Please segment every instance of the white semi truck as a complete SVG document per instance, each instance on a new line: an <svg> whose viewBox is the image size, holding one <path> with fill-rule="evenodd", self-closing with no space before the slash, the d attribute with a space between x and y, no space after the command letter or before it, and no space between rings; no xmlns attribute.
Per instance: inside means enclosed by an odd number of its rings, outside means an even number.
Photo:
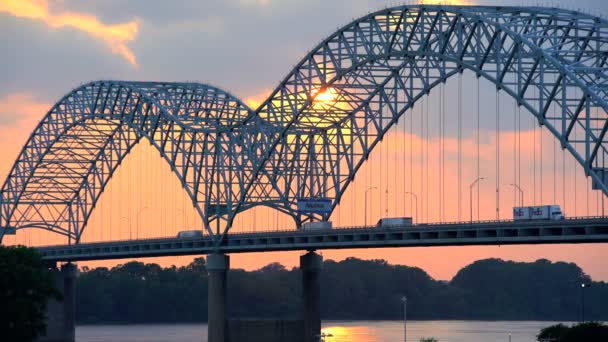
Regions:
<svg viewBox="0 0 608 342"><path fill-rule="evenodd" d="M563 220L564 216L559 205L546 205L542 206L515 207L513 207L513 221L536 220Z"/></svg>
<svg viewBox="0 0 608 342"><path fill-rule="evenodd" d="M400 217L398 218L383 218L378 221L376 225L377 228L389 228L387 229L405 226L412 226L413 222L412 218L410 217Z"/></svg>
<svg viewBox="0 0 608 342"><path fill-rule="evenodd" d="M332 229L332 222L330 221L317 221L313 222L308 222L303 224L302 226L302 230L308 230L306 231L317 230L328 230Z"/></svg>

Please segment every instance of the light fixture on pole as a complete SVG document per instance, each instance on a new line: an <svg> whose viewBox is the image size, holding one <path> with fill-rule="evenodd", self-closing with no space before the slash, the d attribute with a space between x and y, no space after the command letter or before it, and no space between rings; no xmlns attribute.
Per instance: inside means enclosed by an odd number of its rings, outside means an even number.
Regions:
<svg viewBox="0 0 608 342"><path fill-rule="evenodd" d="M412 196L415 200L415 211L416 215L415 219L415 223L418 223L418 200L417 195L411 192L405 192L405 194L408 194Z"/></svg>
<svg viewBox="0 0 608 342"><path fill-rule="evenodd" d="M592 284L583 282L582 284L581 282L581 313L582 323L585 323L585 296L584 298L585 289L591 287L591 285Z"/></svg>
<svg viewBox="0 0 608 342"><path fill-rule="evenodd" d="M375 186L371 186L373 187L368 187L365 191L365 195L364 214L365 226L369 225L368 224L367 219L367 194L369 190L373 190L378 188Z"/></svg>
<svg viewBox="0 0 608 342"><path fill-rule="evenodd" d="M472 190L473 188L479 181L484 180L484 177L479 177L476 179L470 185L470 191L469 195L470 203L470 221L472 224L472 211L473 213L472 204Z"/></svg>
<svg viewBox="0 0 608 342"><path fill-rule="evenodd" d="M522 189L516 184L509 184L514 187L519 191L520 195L520 207L524 206L523 205L523 199L524 193Z"/></svg>

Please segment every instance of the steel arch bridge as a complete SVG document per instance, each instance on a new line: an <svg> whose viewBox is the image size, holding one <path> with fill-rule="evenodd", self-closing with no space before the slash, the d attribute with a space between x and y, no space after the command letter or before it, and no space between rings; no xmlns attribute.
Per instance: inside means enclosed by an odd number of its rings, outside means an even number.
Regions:
<svg viewBox="0 0 608 342"><path fill-rule="evenodd" d="M21 152L0 193L0 227L39 228L59 233L78 243L93 209L112 175L134 145L142 139L148 139L167 161L186 189L208 232L219 245L238 214L258 205L266 205L292 216L298 225L307 220L325 218L318 215L300 216L296 208L297 198L328 198L336 206L361 166L391 127L422 97L449 78L467 70L494 83L498 90L509 94L555 136L593 180L593 187L608 195L608 180L605 161L608 101L608 21L593 16L563 9L532 7L483 7L414 5L385 9L360 18L338 30L313 49L288 75L257 110L252 110L235 97L217 88L200 84L100 81L79 87L60 100L42 120ZM319 100L329 94L331 101Z"/></svg>

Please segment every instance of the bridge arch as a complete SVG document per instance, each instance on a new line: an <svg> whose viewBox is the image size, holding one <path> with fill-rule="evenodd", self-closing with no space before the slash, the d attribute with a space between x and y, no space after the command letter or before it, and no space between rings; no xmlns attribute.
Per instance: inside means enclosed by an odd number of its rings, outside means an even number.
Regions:
<svg viewBox="0 0 608 342"><path fill-rule="evenodd" d="M296 212L296 199L320 197L332 199L334 209L360 167L368 158L372 150L395 123L421 97L429 93L434 86L467 69L494 83L498 89L509 94L537 118L573 156L593 180L596 188L608 193L605 171L607 116L607 94L608 24L605 20L588 15L559 9L516 7L469 7L417 5L385 9L358 19L342 28L322 42L301 61L257 111L262 118L279 117L279 124L284 133L269 159L266 169L279 175L285 204L298 223L301 219ZM325 99L328 91L332 92L331 101L317 101L321 93ZM584 140L572 138L574 130L583 132ZM553 105L561 113L555 117L547 112Z"/></svg>
<svg viewBox="0 0 608 342"><path fill-rule="evenodd" d="M214 87L200 84L100 81L83 85L63 97L48 113L33 132L14 165L0 193L0 226L7 227L44 229L67 236L69 240L78 243L87 223L88 219L105 187L122 161L141 139L146 139L157 149L179 179L201 217L209 234L213 234L210 223L222 216L235 215L231 207L224 205L240 198L241 184L248 180L249 174L246 169L256 162L240 151L248 148L257 137L261 124L250 109L235 97Z"/></svg>

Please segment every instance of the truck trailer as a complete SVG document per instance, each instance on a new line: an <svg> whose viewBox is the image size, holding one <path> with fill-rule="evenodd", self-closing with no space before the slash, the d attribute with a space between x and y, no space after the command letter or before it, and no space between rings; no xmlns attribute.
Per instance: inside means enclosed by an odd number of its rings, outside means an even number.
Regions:
<svg viewBox="0 0 608 342"><path fill-rule="evenodd" d="M313 222L308 222L303 224L302 226L302 230L309 230L307 231L314 230L328 230L332 229L332 222L330 221L317 221Z"/></svg>
<svg viewBox="0 0 608 342"><path fill-rule="evenodd" d="M536 220L563 220L564 216L559 205L546 205L542 206L515 207L513 207L513 221Z"/></svg>
<svg viewBox="0 0 608 342"><path fill-rule="evenodd" d="M404 226L412 226L413 222L412 218L410 217L400 217L398 218L383 218L378 221L376 225L377 228L392 228Z"/></svg>

